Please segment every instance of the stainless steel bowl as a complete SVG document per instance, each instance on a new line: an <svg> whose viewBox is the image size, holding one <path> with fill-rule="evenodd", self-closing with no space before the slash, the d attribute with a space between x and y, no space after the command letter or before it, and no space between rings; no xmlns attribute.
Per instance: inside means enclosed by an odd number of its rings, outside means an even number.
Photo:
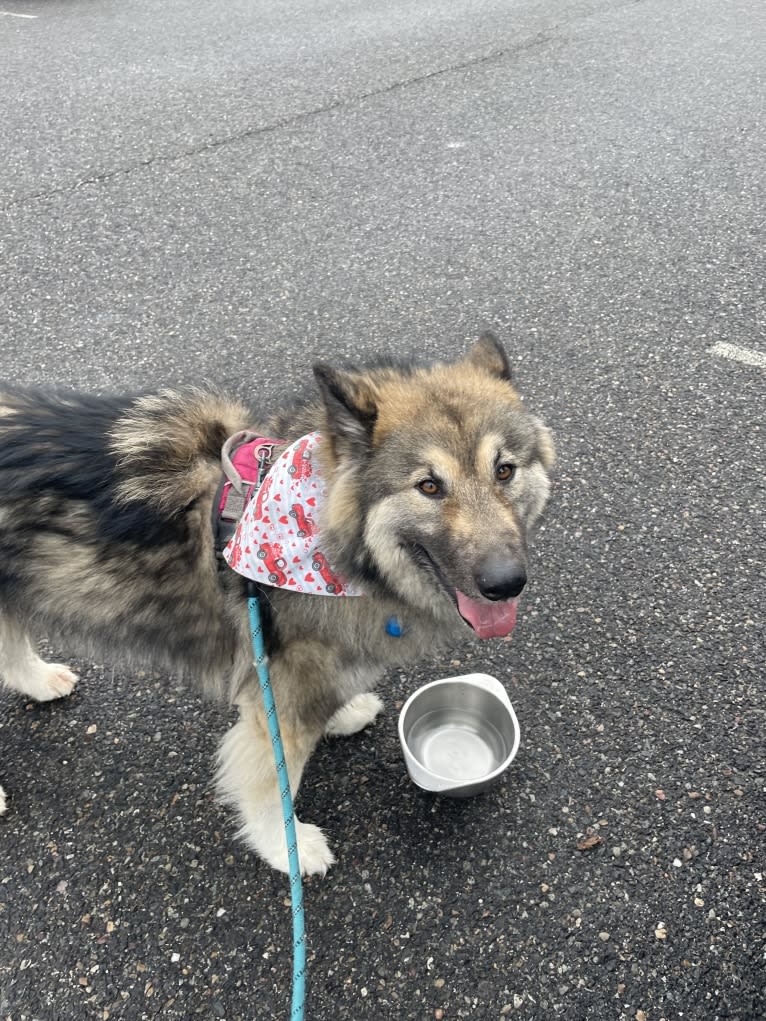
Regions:
<svg viewBox="0 0 766 1021"><path fill-rule="evenodd" d="M503 686L494 678L482 673L434 681L417 690L407 701L401 710L398 728L406 765L412 779L420 788L454 797L469 797L486 790L509 766L517 752L520 738L518 723L512 706Z"/></svg>

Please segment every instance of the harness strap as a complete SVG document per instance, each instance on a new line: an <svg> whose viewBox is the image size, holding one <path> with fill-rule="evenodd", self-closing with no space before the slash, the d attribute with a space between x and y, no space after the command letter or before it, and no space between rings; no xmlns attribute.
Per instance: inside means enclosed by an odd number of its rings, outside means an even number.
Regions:
<svg viewBox="0 0 766 1021"><path fill-rule="evenodd" d="M221 450L221 462L223 473L215 495L212 511L212 523L216 555L220 557L223 550L233 535L246 506L262 482L271 464L275 447L284 441L265 437L253 431L244 430L234 434L225 441Z"/></svg>

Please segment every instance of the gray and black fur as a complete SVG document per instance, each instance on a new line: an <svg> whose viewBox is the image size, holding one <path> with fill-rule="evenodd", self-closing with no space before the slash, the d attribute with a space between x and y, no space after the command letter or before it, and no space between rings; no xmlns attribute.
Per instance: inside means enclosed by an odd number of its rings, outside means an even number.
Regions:
<svg viewBox="0 0 766 1021"><path fill-rule="evenodd" d="M312 430L322 432L321 462L329 493L319 521L334 568L364 589L364 597L330 598L263 588L272 678L294 790L306 761L321 734L350 734L371 722L382 706L371 690L383 672L461 635L466 625L457 610L458 592L475 604L515 599L526 578L526 534L547 500L553 445L547 429L523 407L511 383L507 357L497 341L485 334L462 362L425 368L384 365L364 372L315 367L321 399L266 424L242 402L202 390L166 391L148 396L106 398L11 388L0 390L0 675L6 684L40 700L68 694L77 679L66 666L41 661L30 642L38 634L92 656L163 668L239 705L240 719L220 747L218 791L240 814L243 837L274 867L286 869L279 804L249 643L244 582L215 556L211 512L220 474L220 450L226 438L244 428L283 437L286 445ZM319 828L299 823L299 845L304 872L323 872L334 859ZM384 628L391 615L403 621L404 635L394 639Z"/></svg>

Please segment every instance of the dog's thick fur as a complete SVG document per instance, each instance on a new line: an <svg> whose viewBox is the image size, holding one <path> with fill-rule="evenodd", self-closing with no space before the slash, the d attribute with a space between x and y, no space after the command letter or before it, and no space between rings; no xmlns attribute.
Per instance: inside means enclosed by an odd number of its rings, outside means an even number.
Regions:
<svg viewBox="0 0 766 1021"><path fill-rule="evenodd" d="M220 449L227 437L242 429L258 429L258 418L241 402L198 390L129 398L101 398L9 388L0 393L0 675L6 685L42 702L68 694L78 678L66 666L43 662L28 637L38 631L87 655L119 657L130 664L148 664L193 678L206 691L237 702L241 718L221 743L217 789L238 810L244 839L272 866L288 868L271 748L252 662L243 579L221 564L214 551L210 511L221 472ZM263 589L270 666L293 791L297 790L305 763L322 734L349 735L373 721L382 704L372 690L383 672L461 636L466 626L457 611L456 591L478 602L513 598L524 583L527 533L547 500L554 445L547 429L524 408L511 382L507 359L496 339L485 334L462 361L423 368L384 366L363 373L315 367L322 398L260 430L290 442L314 429L321 432L320 458L329 493L319 521L332 565L365 590L365 596L341 598ZM298 823L299 852L304 872L323 873L334 859L319 827ZM385 624L394 615L405 628L401 638L387 633Z"/></svg>

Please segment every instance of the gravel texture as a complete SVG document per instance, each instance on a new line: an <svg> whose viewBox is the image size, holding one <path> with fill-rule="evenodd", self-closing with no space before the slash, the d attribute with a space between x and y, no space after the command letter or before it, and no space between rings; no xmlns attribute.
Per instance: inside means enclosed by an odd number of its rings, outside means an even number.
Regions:
<svg viewBox="0 0 766 1021"><path fill-rule="evenodd" d="M321 746L299 797L302 818L324 824L340 860L325 879L306 882L310 1020L563 1018L569 1021L761 1021L766 1015L766 835L764 575L766 568L766 372L708 354L718 340L766 352L763 80L766 18L757 0L609 2L238 3L207 8L190 0L124 5L28 3L28 19L0 16L0 86L5 100L0 207L0 377L110 391L203 379L225 384L272 407L308 387L310 362L393 354L454 355L487 324L506 338L522 391L557 433L560 455L552 503L536 539L531 580L512 642L469 643L386 682L387 714L362 736ZM68 701L39 707L0 693L0 778L9 800L0 824L0 1020L287 1019L290 975L289 888L236 841L230 816L211 796L212 758L231 711L202 701L166 677L73 660L83 679ZM408 783L395 732L396 709L416 686L435 677L478 670L504 681L522 724L522 748L507 777L482 798L455 803L423 794Z"/></svg>

